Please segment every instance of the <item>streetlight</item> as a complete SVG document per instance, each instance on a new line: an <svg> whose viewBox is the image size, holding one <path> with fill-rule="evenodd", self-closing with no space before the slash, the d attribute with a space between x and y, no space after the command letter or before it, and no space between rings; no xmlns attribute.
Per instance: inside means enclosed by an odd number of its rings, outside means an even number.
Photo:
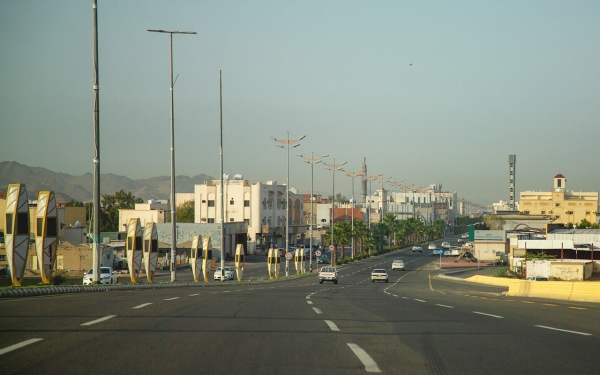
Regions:
<svg viewBox="0 0 600 375"><path fill-rule="evenodd" d="M356 177L363 176L362 170L361 172L354 172L354 167L352 172L345 171L343 168L340 168L340 171L345 172L346 176L351 177L352 179L352 214L351 212L352 218L351 225L353 237L352 240L352 249L351 247L352 255L352 259L354 259L355 253L355 248L354 227L354 212L355 208L354 187L354 178Z"/></svg>
<svg viewBox="0 0 600 375"><path fill-rule="evenodd" d="M286 162L287 168L286 191L286 200L285 204L286 210L286 247L285 246L286 255L289 251L289 154L290 144L293 144L292 149L301 145L298 142L306 137L306 135L301 136L298 140L289 140L289 131L286 131L287 137L285 140L279 140L271 136L270 138L277 142L286 145L275 145L278 147L287 150L287 157ZM289 262L286 256L286 278L289 274Z"/></svg>
<svg viewBox="0 0 600 375"><path fill-rule="evenodd" d="M176 256L176 211L175 188L175 158L174 135L174 99L173 94L174 90L173 71L173 34L197 34L196 32L188 31L172 31L156 29L146 29L150 32L166 33L170 34L170 100L171 106L170 110L171 116L171 150L171 210L172 237L171 250L171 282L176 282L176 266L174 260Z"/></svg>
<svg viewBox="0 0 600 375"><path fill-rule="evenodd" d="M383 222L384 208L384 203L383 199L384 185L383 187L384 178L382 174L381 181L381 190L382 190L380 198L381 202L381 207L380 222ZM385 181L389 180L392 176L391 175L387 177L386 176Z"/></svg>
<svg viewBox="0 0 600 375"><path fill-rule="evenodd" d="M326 168L332 170L332 196L331 229L331 245L334 251L333 255L331 258L331 266L334 266L334 258L337 252L334 246L334 213L335 191L335 171L341 168L346 162L339 164L335 164L335 158L333 159L334 163L330 164L325 163L323 164L330 168Z"/></svg>
<svg viewBox="0 0 600 375"><path fill-rule="evenodd" d="M377 180L383 174L379 174L375 176L366 176L365 179L369 180L369 190L368 209L368 228L370 232L371 226L371 203L373 202L371 199L371 183L373 180Z"/></svg>
<svg viewBox="0 0 600 375"><path fill-rule="evenodd" d="M311 152L311 157L304 156L298 153L297 156L302 157L306 163L311 164L311 195L310 199L311 209L310 230L309 249L310 256L309 267L311 273L312 271L312 247L313 231L314 209L314 205L313 198L314 200L313 189L313 184L314 176L313 172L314 168L314 165L320 163L322 159L330 155L323 155L319 157L315 158L314 156L314 152Z"/></svg>

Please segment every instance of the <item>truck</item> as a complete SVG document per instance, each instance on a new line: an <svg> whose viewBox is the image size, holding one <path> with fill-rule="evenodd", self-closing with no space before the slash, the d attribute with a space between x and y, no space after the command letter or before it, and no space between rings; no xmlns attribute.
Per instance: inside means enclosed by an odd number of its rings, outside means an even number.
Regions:
<svg viewBox="0 0 600 375"><path fill-rule="evenodd" d="M331 281L335 284L339 283L338 282L338 275L336 267L322 267L319 272L318 275L320 285L321 284L325 281Z"/></svg>

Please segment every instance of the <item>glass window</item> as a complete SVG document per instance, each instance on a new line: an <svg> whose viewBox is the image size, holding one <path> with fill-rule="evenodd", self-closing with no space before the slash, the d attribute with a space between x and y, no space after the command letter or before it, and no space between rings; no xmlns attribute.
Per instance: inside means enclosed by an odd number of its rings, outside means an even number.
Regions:
<svg viewBox="0 0 600 375"><path fill-rule="evenodd" d="M209 218L208 221L208 223L214 223L215 221L215 219L213 218Z"/></svg>
<svg viewBox="0 0 600 375"><path fill-rule="evenodd" d="M58 226L57 223L57 218L53 217L47 217L46 220L46 236L51 237L57 237Z"/></svg>
<svg viewBox="0 0 600 375"><path fill-rule="evenodd" d="M39 238L40 237L43 235L43 218L37 218L36 225L37 226L36 231L37 231L36 234Z"/></svg>
<svg viewBox="0 0 600 375"><path fill-rule="evenodd" d="M250 207L250 201L248 200L244 200L244 207Z"/></svg>
<svg viewBox="0 0 600 375"><path fill-rule="evenodd" d="M215 205L215 201L213 200L208 200L208 207L214 207Z"/></svg>
<svg viewBox="0 0 600 375"><path fill-rule="evenodd" d="M29 234L29 217L28 213L18 213L17 216L17 235L25 235Z"/></svg>
<svg viewBox="0 0 600 375"><path fill-rule="evenodd" d="M6 214L6 234L10 235L12 234L13 216L12 214Z"/></svg>

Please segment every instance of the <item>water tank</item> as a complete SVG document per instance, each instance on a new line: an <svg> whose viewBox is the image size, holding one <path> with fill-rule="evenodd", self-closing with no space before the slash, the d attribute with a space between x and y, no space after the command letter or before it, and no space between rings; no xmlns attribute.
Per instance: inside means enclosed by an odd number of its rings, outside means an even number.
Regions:
<svg viewBox="0 0 600 375"><path fill-rule="evenodd" d="M223 180L229 180L230 177L229 174L223 174Z"/></svg>
<svg viewBox="0 0 600 375"><path fill-rule="evenodd" d="M235 174L234 176L234 180L243 180L243 175L241 174Z"/></svg>
<svg viewBox="0 0 600 375"><path fill-rule="evenodd" d="M151 204L156 204L157 202L157 200L155 199L151 199L146 203Z"/></svg>

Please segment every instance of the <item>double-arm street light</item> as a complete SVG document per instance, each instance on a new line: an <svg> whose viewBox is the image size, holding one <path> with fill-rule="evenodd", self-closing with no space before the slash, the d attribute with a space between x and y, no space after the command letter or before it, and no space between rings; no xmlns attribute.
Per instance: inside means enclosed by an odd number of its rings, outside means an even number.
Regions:
<svg viewBox="0 0 600 375"><path fill-rule="evenodd" d="M171 239L172 237L171 250L171 282L176 282L176 211L175 188L175 158L174 135L174 103L173 90L174 86L173 75L173 34L197 34L196 32L188 31L172 31L156 29L147 29L147 31L152 32L165 33L170 34L170 101L171 105L170 109L171 115L171 146L170 150L171 154L171 216L172 232Z"/></svg>
<svg viewBox="0 0 600 375"><path fill-rule="evenodd" d="M352 245L351 249L352 255L352 259L354 259L355 253L355 249L354 228L354 214L355 208L354 185L354 178L356 177L363 176L362 170L361 172L354 172L354 167L352 171L352 172L347 171L340 167L340 171L345 172L346 176L351 177L352 179L352 210L351 214L352 218L351 224L352 232Z"/></svg>
<svg viewBox="0 0 600 375"><path fill-rule="evenodd" d="M332 164L324 163L324 165L328 167L327 169L332 170L332 200L331 223L331 242L332 250L334 250L333 256L331 258L331 266L335 266L334 262L334 258L336 254L334 243L334 221L335 215L334 211L335 193L335 171L341 169L342 166L346 164L345 162L338 164L335 163L335 157Z"/></svg>
<svg viewBox="0 0 600 375"><path fill-rule="evenodd" d="M287 171L286 186L286 200L285 204L286 210L286 232L285 230L286 242L285 249L286 255L289 251L289 154L290 144L292 149L301 145L298 142L306 137L305 134L296 140L289 140L289 132L288 130L286 139L281 140L271 136L270 138L279 143L277 147L287 150L286 167ZM290 275L289 274L289 262L286 257L286 276Z"/></svg>
<svg viewBox="0 0 600 375"><path fill-rule="evenodd" d="M311 193L310 200L311 208L310 231L309 248L310 256L309 267L311 273L312 271L312 253L313 253L312 249L313 229L314 207L314 200L313 187L314 175L313 171L314 169L314 165L320 163L322 159L330 155L324 155L314 158L314 152L311 152L311 157L309 157L299 154L296 155L303 158L305 162L311 165Z"/></svg>

